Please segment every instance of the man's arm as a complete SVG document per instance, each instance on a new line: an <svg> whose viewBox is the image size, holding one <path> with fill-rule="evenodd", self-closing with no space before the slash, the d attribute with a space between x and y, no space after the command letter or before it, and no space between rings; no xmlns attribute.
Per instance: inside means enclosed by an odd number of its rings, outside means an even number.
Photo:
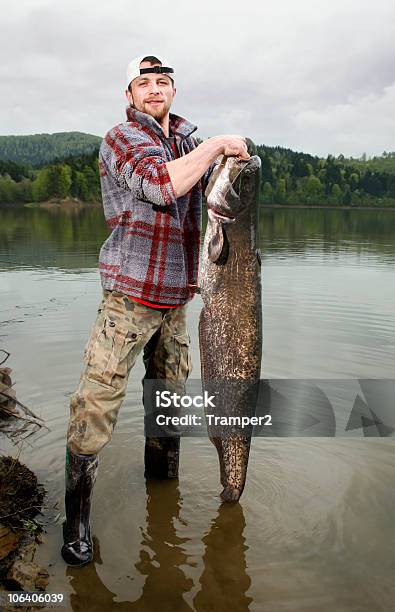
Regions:
<svg viewBox="0 0 395 612"><path fill-rule="evenodd" d="M115 179L119 186L131 192L133 199L147 202L159 206L168 206L176 202L176 197L166 165L167 160L162 146L153 141L149 136L139 129L133 128L126 124L122 124L115 127L107 133L100 148L99 157L101 172L102 193L111 196L113 189L111 181ZM113 197L112 202L113 206L129 209L133 204L133 200Z"/></svg>
<svg viewBox="0 0 395 612"><path fill-rule="evenodd" d="M190 153L175 160L166 163L166 167L169 174L173 189L177 197L184 195L196 184L219 155L235 156L245 160L249 158L245 139L239 136L217 136L206 140Z"/></svg>
<svg viewBox="0 0 395 612"><path fill-rule="evenodd" d="M118 125L107 133L101 145L100 152L102 191L106 192L106 173L114 177L120 186L131 191L136 198L159 206L167 206L175 202L177 198L187 193L200 179L217 157L221 154L249 159L245 139L239 136L218 136L208 139L191 152L184 156L170 162L166 161L162 147L154 142L142 131L131 128L126 125ZM111 193L111 184L107 189Z"/></svg>

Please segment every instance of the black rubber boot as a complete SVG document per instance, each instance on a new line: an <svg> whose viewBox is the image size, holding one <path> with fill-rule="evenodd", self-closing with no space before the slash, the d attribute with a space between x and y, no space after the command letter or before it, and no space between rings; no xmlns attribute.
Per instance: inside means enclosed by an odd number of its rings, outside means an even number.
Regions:
<svg viewBox="0 0 395 612"><path fill-rule="evenodd" d="M145 478L150 479L167 479L178 478L179 466L179 461L180 437L146 437L145 446Z"/></svg>
<svg viewBox="0 0 395 612"><path fill-rule="evenodd" d="M89 521L93 486L96 479L98 464L98 455L80 455L73 453L67 446L65 471L66 491L65 498L66 520L63 524L63 534L64 544L61 550L62 557L68 565L77 566L82 566L93 560L93 549Z"/></svg>

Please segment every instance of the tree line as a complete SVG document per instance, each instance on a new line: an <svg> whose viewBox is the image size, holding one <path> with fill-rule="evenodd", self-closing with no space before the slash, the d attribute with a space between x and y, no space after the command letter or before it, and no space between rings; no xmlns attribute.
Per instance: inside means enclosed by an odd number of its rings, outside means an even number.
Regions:
<svg viewBox="0 0 395 612"><path fill-rule="evenodd" d="M395 206L395 153L386 153L371 160L361 159L348 159L341 155L337 157L330 155L325 158L321 158L283 148L260 145L257 149L262 162L262 176L260 192L260 199L263 204L298 205L391 206ZM94 150L78 156L73 155L60 159L53 160L50 164L35 166L10 160L0 160L0 203L27 202L38 202L57 198L61 199L71 197L87 202L101 202L98 160L98 149L97 144Z"/></svg>
<svg viewBox="0 0 395 612"><path fill-rule="evenodd" d="M8 162L0 161L0 203L8 203L19 202L24 203L45 201L55 198L62 199L72 197L87 202L101 202L99 170L98 165L98 149L92 153L76 157L70 157L60 162L53 163L38 169L27 166L20 166L14 162Z"/></svg>
<svg viewBox="0 0 395 612"><path fill-rule="evenodd" d="M357 160L349 160L341 155L337 157L329 155L325 159L279 147L257 146L262 163L261 202L268 204L344 205L349 206L365 205L380 206L395 206L395 154L388 154L390 163L380 164L381 160L379 157L374 158L373 165L365 159Z"/></svg>

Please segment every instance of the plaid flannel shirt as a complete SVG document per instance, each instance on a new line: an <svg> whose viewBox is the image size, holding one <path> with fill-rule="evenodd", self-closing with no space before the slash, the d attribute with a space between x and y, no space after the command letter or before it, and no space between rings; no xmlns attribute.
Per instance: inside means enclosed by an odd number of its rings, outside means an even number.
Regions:
<svg viewBox="0 0 395 612"><path fill-rule="evenodd" d="M100 274L103 288L116 291L145 300L164 305L182 305L193 297L194 291L187 285L196 285L198 276L202 195L216 162L212 164L205 174L188 193L177 199L165 164L175 158L170 144L158 122L149 115L127 107L127 121L116 126L107 133L100 148L99 163L102 195L105 218L112 232L101 248L99 259ZM196 139L190 135L198 128L180 116L169 114L170 136L174 136L181 156L189 153L198 146Z"/></svg>

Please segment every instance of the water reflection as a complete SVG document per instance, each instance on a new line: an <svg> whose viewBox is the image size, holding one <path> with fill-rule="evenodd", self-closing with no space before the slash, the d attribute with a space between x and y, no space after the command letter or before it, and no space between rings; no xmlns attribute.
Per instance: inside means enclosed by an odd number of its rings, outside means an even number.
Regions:
<svg viewBox="0 0 395 612"><path fill-rule="evenodd" d="M265 254L310 255L315 252L329 256L347 252L355 255L372 254L387 262L395 259L395 211L308 209L277 209L262 207L260 211L258 234L260 246ZM109 233L101 207L65 209L23 208L1 208L0 241L0 266L46 266L63 268L96 267L99 250ZM206 215L204 210L202 234L205 230Z"/></svg>
<svg viewBox="0 0 395 612"><path fill-rule="evenodd" d="M248 549L243 536L243 532L246 525L241 504L231 505L222 504L219 508L218 514L213 522L209 532L203 539L205 550L203 558L204 568L200 579L201 589L194 598L195 609L199 612L207 612L213 609L213 601L215 612L244 612L249 610L249 605L254 600L246 594L252 583L247 573L247 567L245 554Z"/></svg>
<svg viewBox="0 0 395 612"><path fill-rule="evenodd" d="M95 567L101 563L99 539L94 538L94 563L80 569L67 568L67 572L72 578L70 583L74 590L70 600L73 611L78 612L83 609L103 611L114 610L128 610L149 611L156 610L159 602L162 612L187 611L193 610L183 598L183 594L191 590L194 580L186 577L181 567L187 564L187 556L182 545L189 539L178 536L176 527L180 517L182 503L177 480L161 481L146 481L147 504L146 509L146 527L142 533L140 558L136 565L137 571L146 577L141 596L133 602L114 602L115 594L103 584Z"/></svg>
<svg viewBox="0 0 395 612"><path fill-rule="evenodd" d="M134 610L150 612L159 608L165 612L196 610L200 612L212 610L214 601L216 612L228 611L241 612L247 611L253 599L246 594L252 583L248 575L245 554L248 549L243 534L246 525L241 504L220 506L208 532L202 539L205 549L203 556L203 570L199 580L200 589L194 597L192 607L183 596L194 588L194 580L187 576L183 569L190 563L185 546L189 539L177 534L177 526L184 523L180 516L182 501L177 480L165 481L147 481L146 527L142 532L139 559L135 566L137 571L146 578L140 596L136 601L118 602L114 601L117 595L103 584L97 569L102 563L99 539L93 535L94 553L94 562L82 568L66 567L66 573L73 591L70 595L70 604L73 611L94 610L106 612L112 610Z"/></svg>
<svg viewBox="0 0 395 612"><path fill-rule="evenodd" d="M67 567L66 572L70 585L74 592L70 594L70 605L73 612L92 611L102 612L113 610L129 610L131 605L127 602L114 602L116 594L108 589L101 580L95 566L103 564L100 554L100 547L99 540L93 535L94 562L82 568L77 568Z"/></svg>
<svg viewBox="0 0 395 612"><path fill-rule="evenodd" d="M260 213L260 223L259 230L260 244L266 254L283 253L287 255L291 252L295 255L311 255L315 252L324 255L326 259L332 255L348 253L358 255L374 254L386 261L394 261L395 255L395 211L362 210L298 209L279 209L261 208Z"/></svg>
<svg viewBox="0 0 395 612"><path fill-rule="evenodd" d="M176 528L177 522L180 521L180 512L182 504L177 480L161 481L146 481L147 505L147 525L141 542L140 559L135 568L146 577L141 597L131 605L129 610L156 610L160 601L160 609L164 611L186 611L192 609L183 598L183 594L189 591L193 585L193 580L186 577L181 567L187 564L187 557L183 546L189 539L178 536Z"/></svg>
<svg viewBox="0 0 395 612"><path fill-rule="evenodd" d="M24 267L56 268L69 269L98 267L97 258L101 245L109 234L101 207L65 210L61 209L23 208L14 208L0 209L1 222L0 227L0 268L13 269Z"/></svg>

